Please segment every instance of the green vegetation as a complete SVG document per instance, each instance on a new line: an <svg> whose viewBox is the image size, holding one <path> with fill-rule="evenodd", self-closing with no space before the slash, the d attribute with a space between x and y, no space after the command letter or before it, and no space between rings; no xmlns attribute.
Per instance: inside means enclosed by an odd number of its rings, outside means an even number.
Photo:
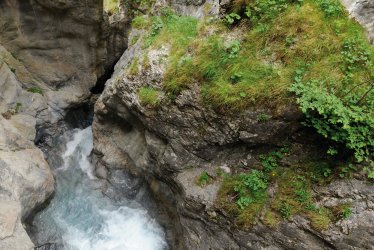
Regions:
<svg viewBox="0 0 374 250"><path fill-rule="evenodd" d="M141 15L134 17L134 19L132 21L132 27L138 29L147 29L149 24L150 24L150 21L147 16L143 15Z"/></svg>
<svg viewBox="0 0 374 250"><path fill-rule="evenodd" d="M256 170L252 170L249 174L240 174L237 179L234 187L234 191L238 193L239 196L236 202L240 209L244 209L253 203L257 203L262 201L266 195L266 191L268 186L267 176L261 171Z"/></svg>
<svg viewBox="0 0 374 250"><path fill-rule="evenodd" d="M140 58L137 57L133 58L133 59L131 63L128 67L128 68L127 72L129 76L134 76L139 74L139 59Z"/></svg>
<svg viewBox="0 0 374 250"><path fill-rule="evenodd" d="M105 0L103 1L104 7L104 11L110 14L113 14L118 12L119 10L119 0Z"/></svg>
<svg viewBox="0 0 374 250"><path fill-rule="evenodd" d="M222 20L200 20L190 17L178 16L168 9L161 10L159 16L138 16L133 21L133 27L149 30L143 41L143 49L152 49L167 45L170 50L167 67L164 77L163 92L172 100L186 89L199 86L204 104L219 112L234 111L239 112L251 107L264 107L275 113L291 102L296 101L306 118L305 124L313 128L327 140L327 153L330 157L339 155L344 147L354 154L356 161L365 163L368 177L374 179L374 165L372 160L374 144L374 49L368 42L361 26L350 18L338 0L237 0ZM312 189L313 184L322 185L337 177L350 179L357 170L357 165L349 164L334 168L325 162L308 160L286 167L282 166L281 160L288 155L287 148L259 156L259 166L255 169L243 169L232 175L224 175L218 201L219 205L233 216L237 224L247 229L261 220L266 226L275 227L281 219L290 219L297 214L305 216L316 230L326 230L333 221L350 218L352 210L349 204L331 208L318 205ZM142 103L152 106L159 105L161 92L148 87L139 89L139 96ZM197 181L198 185L205 186L211 179L207 172L202 172ZM138 75L139 60L135 59L129 71ZM263 113L258 115L258 121L263 123L273 116ZM142 66L148 65L145 57ZM270 196L270 187L275 189Z"/></svg>
<svg viewBox="0 0 374 250"><path fill-rule="evenodd" d="M22 107L22 103L17 102L16 105L15 109L15 113L19 113Z"/></svg>
<svg viewBox="0 0 374 250"><path fill-rule="evenodd" d="M228 24L234 24L235 21L239 21L241 19L240 15L239 15L235 13L231 13L227 15L226 15L224 19L224 21Z"/></svg>
<svg viewBox="0 0 374 250"><path fill-rule="evenodd" d="M217 21L197 20L190 17L178 16L168 9L163 9L160 16L134 18L133 27L149 29L149 34L144 40L144 48L152 47L156 48L166 44L170 45L169 62L164 77L164 91L172 99L185 89L200 85L203 102L219 112L232 111L242 111L252 106L264 106L276 112L295 99L306 117L306 125L313 127L331 143L327 154L338 155L343 145L353 153L357 161L370 163L366 169L369 178L374 178L374 164L372 159L374 144L373 132L374 126L374 49L368 42L362 27L350 18L338 0L255 0L251 1L241 0L235 2L225 17ZM265 122L268 117L262 116L257 119Z"/></svg>
<svg viewBox="0 0 374 250"><path fill-rule="evenodd" d="M206 185L212 181L212 179L206 171L203 171L200 175L197 181L197 184L202 187L206 186Z"/></svg>
<svg viewBox="0 0 374 250"><path fill-rule="evenodd" d="M27 89L28 92L35 93L42 95L43 95L43 90L41 88L37 87L31 87Z"/></svg>
<svg viewBox="0 0 374 250"><path fill-rule="evenodd" d="M136 43L139 39L139 35L135 35L137 36L133 36L130 41L130 46L135 45L133 44L137 44Z"/></svg>
<svg viewBox="0 0 374 250"><path fill-rule="evenodd" d="M140 100L143 105L146 105L152 107L157 107L161 102L162 95L161 91L159 91L149 87L141 87L138 92L138 95Z"/></svg>
<svg viewBox="0 0 374 250"><path fill-rule="evenodd" d="M268 187L272 180L277 175L274 171L278 166L278 160L282 158L283 156L282 152L286 151L286 149L282 149L282 150L265 155L260 156L260 159L262 170L253 169L246 173L242 173L231 176L226 176L221 187L219 197L220 203L222 207L237 217L237 223L245 227L249 227L256 223L260 212L261 212L268 201ZM277 215L269 215L267 219L269 224L274 225L274 221L276 221Z"/></svg>
<svg viewBox="0 0 374 250"><path fill-rule="evenodd" d="M343 75L339 75L339 79L329 78L313 78L303 81L303 70L297 70L294 83L291 90L295 92L298 97L298 102L307 119L307 125L314 127L321 135L334 141L343 144L354 152L356 158L360 163L364 160L368 160L369 156L373 154L374 146L373 134L374 124L374 95L370 92L374 85L374 66L373 62L374 54L371 54L369 50L359 45L357 41L345 41L341 53L343 61L342 71ZM336 152L329 150L330 154L335 154ZM367 80L367 76L372 77ZM358 77L357 81L353 78Z"/></svg>
<svg viewBox="0 0 374 250"><path fill-rule="evenodd" d="M342 166L340 169L339 177L342 178L352 178L354 173L357 171L357 167L352 164L347 164L349 165Z"/></svg>
<svg viewBox="0 0 374 250"><path fill-rule="evenodd" d="M343 59L344 42L351 37L368 47L361 27L353 21L349 20L338 1L318 0L292 1L285 0L277 1L252 1L248 4L242 3L233 8L233 12L227 15L224 22L205 22L198 24L197 20L189 17L180 17L167 10L161 17L153 17L147 21L153 23L149 36L145 42L146 46L157 46L164 43L171 44L170 62L165 76L165 90L172 95L178 95L180 91L196 83L200 84L205 102L218 110L232 109L237 110L242 110L252 105L278 106L288 102L291 97L288 92L288 88L292 85L295 71L304 65L310 65L312 77L316 71L322 69L322 78L333 77L341 81L345 74L337 67ZM238 28L243 35L240 40L234 40L226 39ZM352 78L355 83L369 76L369 72L365 71ZM246 25L239 27L231 26L239 21ZM230 28L223 23L230 23ZM139 19L134 24L139 25Z"/></svg>
<svg viewBox="0 0 374 250"><path fill-rule="evenodd" d="M225 176L219 194L218 204L228 212L233 215L237 224L245 228L249 228L255 224L260 220L266 225L270 227L276 227L281 219L289 220L295 215L302 215L309 219L311 226L315 229L320 231L328 228L332 222L342 219L348 219L352 212L351 205L345 204L335 207L325 207L317 204L312 187L315 184L322 185L327 183L340 173L338 168L334 173L328 164L324 162L311 161L308 157L297 165L282 167L281 160L290 155L288 148L284 147L285 148L259 156L260 167L229 176ZM269 187L273 187L270 195Z"/></svg>
<svg viewBox="0 0 374 250"><path fill-rule="evenodd" d="M266 210L263 220L264 224L271 228L275 228L281 220L278 214L270 210Z"/></svg>
<svg viewBox="0 0 374 250"><path fill-rule="evenodd" d="M260 122L265 122L269 120L270 118L271 120L271 116L267 114L263 113L262 113L258 116L257 120Z"/></svg>
<svg viewBox="0 0 374 250"><path fill-rule="evenodd" d="M350 218L350 217L352 213L352 209L348 207L347 207L342 210L340 215L342 219L346 219Z"/></svg>
<svg viewBox="0 0 374 250"><path fill-rule="evenodd" d="M335 216L340 219L345 220L350 218L352 214L352 209L350 204L342 204L338 206L332 208L332 210Z"/></svg>

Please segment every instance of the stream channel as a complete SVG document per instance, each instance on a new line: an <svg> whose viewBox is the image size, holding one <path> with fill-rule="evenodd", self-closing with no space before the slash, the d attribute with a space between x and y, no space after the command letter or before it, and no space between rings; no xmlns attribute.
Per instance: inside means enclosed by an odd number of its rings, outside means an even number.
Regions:
<svg viewBox="0 0 374 250"><path fill-rule="evenodd" d="M164 231L142 206L133 200L125 199L115 202L101 192L102 180L95 177L94 168L91 162L90 157L93 147L93 138L91 126L84 129L76 129L65 132L59 140L57 155L56 160L49 158L48 160L54 172L55 180L55 193L47 207L34 216L31 226L32 230L31 237L38 246L37 249L97 250L156 250L167 249Z"/></svg>

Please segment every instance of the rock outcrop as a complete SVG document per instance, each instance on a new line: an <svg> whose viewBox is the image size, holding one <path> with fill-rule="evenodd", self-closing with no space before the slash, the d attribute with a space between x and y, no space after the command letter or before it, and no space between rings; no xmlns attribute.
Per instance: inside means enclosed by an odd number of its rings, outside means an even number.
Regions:
<svg viewBox="0 0 374 250"><path fill-rule="evenodd" d="M47 108L47 101L41 94L28 92L24 87L24 84L18 80L21 79L26 81L32 79L27 70L10 53L0 46L0 90L0 207L0 249L32 249L33 245L21 223L39 206L51 195L54 189L54 180L48 164L45 160L42 151L34 145L34 141L36 134L36 116L45 117ZM17 75L13 72L17 71Z"/></svg>
<svg viewBox="0 0 374 250"><path fill-rule="evenodd" d="M142 44L142 32L133 28L129 38L138 37L137 42L129 47L115 67L115 71L95 106L94 135L95 154L98 160L98 173L103 178L110 178L110 173L119 168L126 168L133 174L146 179L158 202L169 213L171 220L164 222L172 249L358 249L369 248L374 244L370 225L374 217L372 208L373 194L370 184L360 180L343 180L334 182L323 188L315 188L320 204L328 207L350 202L353 208L352 215L349 220L333 222L327 230L316 231L304 217L296 216L290 221L283 221L275 229L259 223L247 232L237 228L226 213L216 206L220 180L202 189L196 182L203 170L214 176L217 168L228 173L235 171L232 166L254 167L260 151L279 145L287 137L297 143L301 142L297 136L299 125L300 114L292 105L276 114L272 113L269 120L259 122L258 115L270 112L265 109L250 109L240 114L221 115L203 105L198 87L185 89L169 103L165 97L161 106L153 107L142 102L139 96L139 90L143 86L161 90L170 49L167 43L154 49L145 50ZM203 3L193 3L181 1L170 4L181 13L201 17L196 10L202 10ZM373 14L365 22L370 34ZM303 154L306 146L302 144L299 154ZM135 67L135 72L130 72L129 67Z"/></svg>
<svg viewBox="0 0 374 250"><path fill-rule="evenodd" d="M32 76L32 81L26 83L35 85L43 90L55 120L61 119L65 109L81 102L89 96L89 91L95 84L97 79L104 71L104 66L106 59L106 52L101 30L103 18L102 0L76 1L65 0L57 1L42 0L34 1L29 0L25 1L1 1L0 6L0 44L6 48L11 54L21 62Z"/></svg>
<svg viewBox="0 0 374 250"><path fill-rule="evenodd" d="M370 40L374 45L374 2L369 0L341 0L341 1L345 6L349 12L351 16L357 20L367 31Z"/></svg>
<svg viewBox="0 0 374 250"><path fill-rule="evenodd" d="M62 131L65 127L58 123L64 119L70 108L80 105L90 97L90 89L95 85L97 80L104 72L108 55L105 45L107 37L103 32L104 26L102 0L77 1L73 0L29 0L25 1L8 0L0 2L0 189L0 249L32 249L33 245L22 225L25 220L50 197L54 189L54 180L48 164L44 159L42 151L35 146L35 141L50 146L49 137Z"/></svg>

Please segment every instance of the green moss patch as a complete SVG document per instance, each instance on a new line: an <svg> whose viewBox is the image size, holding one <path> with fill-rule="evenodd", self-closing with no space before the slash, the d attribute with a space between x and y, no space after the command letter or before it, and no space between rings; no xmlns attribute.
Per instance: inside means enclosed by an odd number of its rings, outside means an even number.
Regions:
<svg viewBox="0 0 374 250"><path fill-rule="evenodd" d="M138 95L141 102L144 105L152 107L156 107L161 103L162 93L162 92L149 87L141 87L138 91Z"/></svg>

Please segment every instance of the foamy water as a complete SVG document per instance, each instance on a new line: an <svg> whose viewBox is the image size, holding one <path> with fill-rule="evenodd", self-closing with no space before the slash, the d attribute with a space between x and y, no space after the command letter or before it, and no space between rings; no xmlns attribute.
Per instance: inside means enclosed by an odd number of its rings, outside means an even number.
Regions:
<svg viewBox="0 0 374 250"><path fill-rule="evenodd" d="M83 130L77 130L74 134L73 139L66 144L66 151L62 153L64 163L56 173L56 194L48 207L34 219L34 223L38 224L43 231L42 235L44 242L59 241L66 249L77 250L150 250L166 249L167 245L164 238L164 232L156 222L140 207L134 208L124 205L119 206L112 203L108 197L104 196L98 188L100 182L94 175L93 167L88 159L92 150L93 144L91 127Z"/></svg>

